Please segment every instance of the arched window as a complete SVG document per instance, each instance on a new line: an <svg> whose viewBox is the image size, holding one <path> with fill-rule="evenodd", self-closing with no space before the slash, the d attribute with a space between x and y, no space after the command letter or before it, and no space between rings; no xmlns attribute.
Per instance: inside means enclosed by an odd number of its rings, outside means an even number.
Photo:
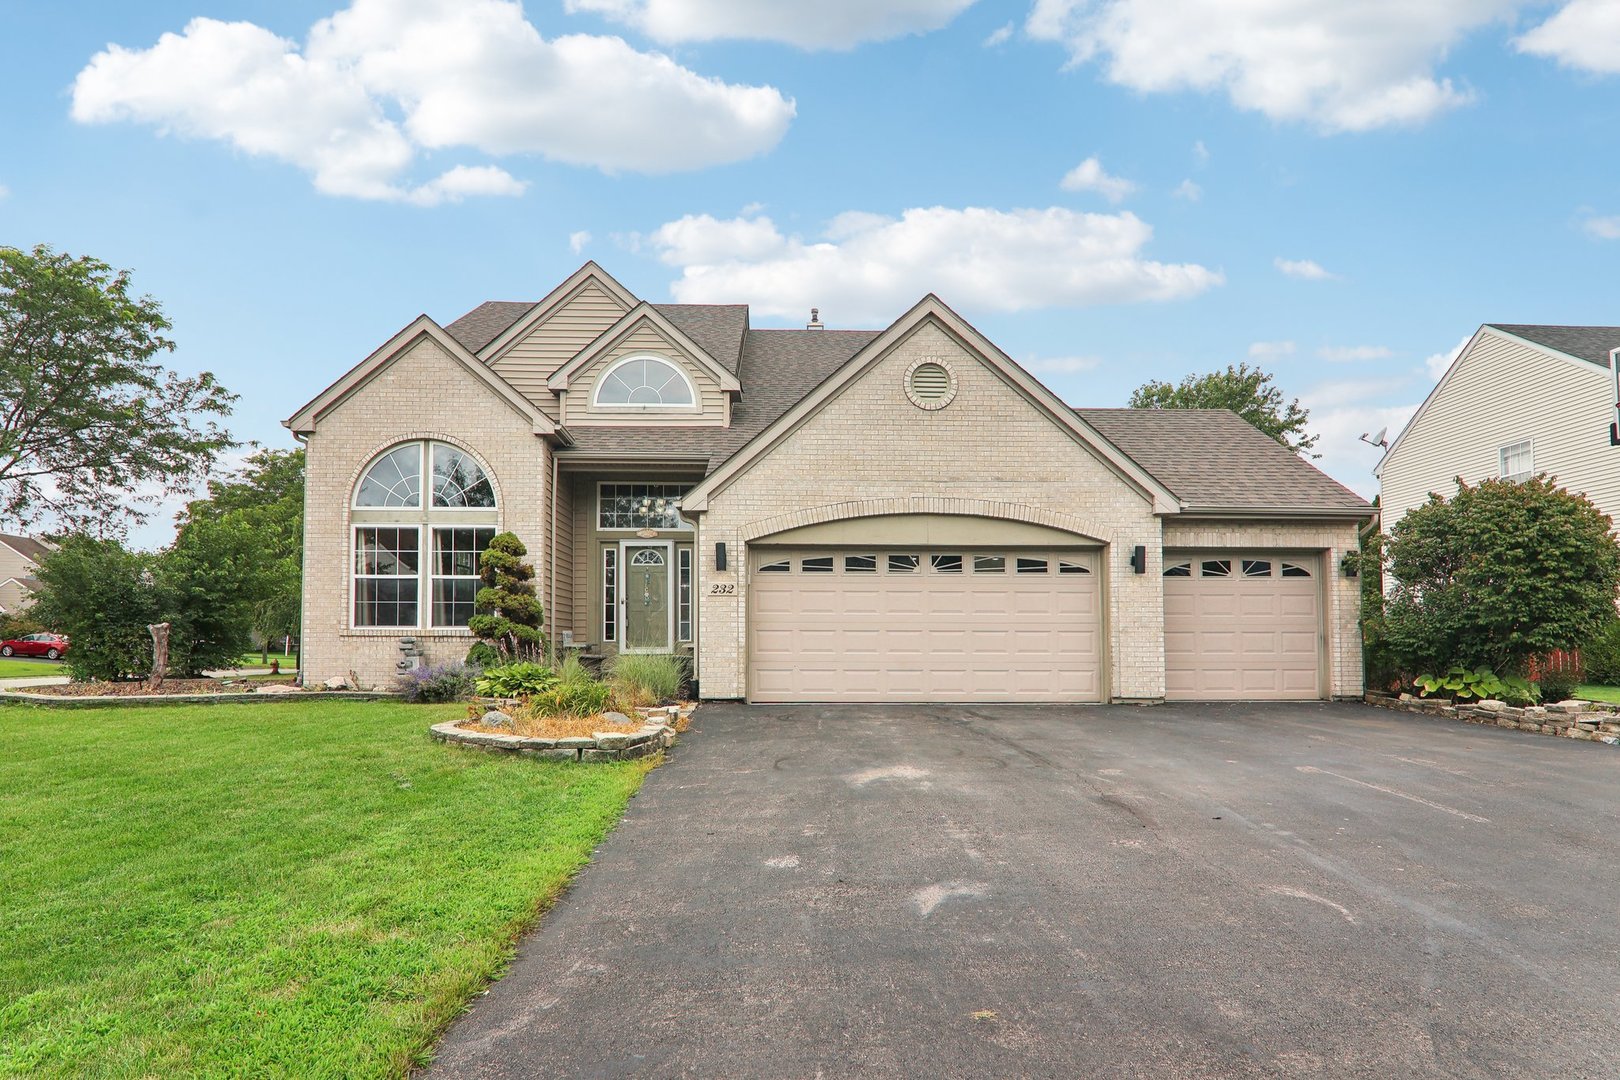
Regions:
<svg viewBox="0 0 1620 1080"><path fill-rule="evenodd" d="M697 403L692 383L676 365L659 357L643 355L626 358L612 365L598 380L593 402L599 406L636 408L690 408Z"/></svg>
<svg viewBox="0 0 1620 1080"><path fill-rule="evenodd" d="M463 627L474 610L480 556L496 532L497 510L493 483L472 455L448 443L422 440L398 445L379 455L363 473L353 498L352 626L382 628ZM427 476L429 497L424 506L422 477Z"/></svg>

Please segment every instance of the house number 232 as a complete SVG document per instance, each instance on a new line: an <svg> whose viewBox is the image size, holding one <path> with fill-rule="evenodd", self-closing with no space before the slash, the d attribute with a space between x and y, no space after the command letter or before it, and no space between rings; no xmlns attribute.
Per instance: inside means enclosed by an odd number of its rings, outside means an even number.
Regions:
<svg viewBox="0 0 1620 1080"><path fill-rule="evenodd" d="M730 595L735 594L736 588L735 583L714 583L710 585L709 595Z"/></svg>

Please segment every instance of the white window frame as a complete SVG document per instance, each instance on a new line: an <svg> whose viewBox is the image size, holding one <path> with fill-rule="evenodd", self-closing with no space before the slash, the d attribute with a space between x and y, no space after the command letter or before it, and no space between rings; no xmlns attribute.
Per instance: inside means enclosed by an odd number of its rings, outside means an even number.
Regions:
<svg viewBox="0 0 1620 1080"><path fill-rule="evenodd" d="M676 549L676 630L675 639L677 643L689 643L693 640L694 614L694 579L693 546L681 546Z"/></svg>
<svg viewBox="0 0 1620 1080"><path fill-rule="evenodd" d="M619 600L622 593L623 580L621 570L620 546L616 543L603 545L602 556L601 598L604 605L604 614L601 626L605 642L618 644ZM609 583L607 573L613 571L613 582Z"/></svg>
<svg viewBox="0 0 1620 1080"><path fill-rule="evenodd" d="M640 486L680 489L680 494L676 496L677 506L675 517L676 525L666 528L652 529L658 532L693 532L692 523L679 515L678 504L695 485L689 483L637 480L606 480L597 482L596 491L595 524L597 532L607 534L637 533L648 527L607 527L602 524L604 501L604 489L609 486Z"/></svg>
<svg viewBox="0 0 1620 1080"><path fill-rule="evenodd" d="M488 529L491 533L491 539L499 531L496 526L484 523L455 523L439 522L426 525L429 534L426 550L428 556L426 608L425 623L434 630L466 630L466 624L442 624L435 621L433 612L436 602L434 585L440 581L479 581L478 575L438 574L436 537L438 532L461 529L472 530ZM482 549L478 549L477 555L481 556Z"/></svg>
<svg viewBox="0 0 1620 1080"><path fill-rule="evenodd" d="M1535 473L1534 462L1534 439L1523 439L1499 447L1499 475L1501 479L1513 482L1523 482L1534 477ZM1509 473L1508 466L1509 456L1522 450L1528 459L1528 469Z"/></svg>
<svg viewBox="0 0 1620 1080"><path fill-rule="evenodd" d="M349 610L348 619L351 630L395 632L421 628L424 619L422 582L424 569L423 540L425 529L421 523L413 521L389 523L356 523L351 530L349 577ZM358 585L363 580L410 580L415 582L417 589L416 600L417 618L412 624L361 624L358 620ZM403 575L360 574L358 567L361 548L359 536L361 531L368 530L413 530L417 535L417 568L415 574Z"/></svg>
<svg viewBox="0 0 1620 1080"><path fill-rule="evenodd" d="M465 626L439 625L433 621L433 582L441 576L434 573L434 532L440 528L492 528L497 535L502 530L503 502L490 467L474 451L445 439L431 437L402 440L380 449L370 457L355 482L349 500L350 521L346 627L351 632L359 634L395 635L409 631L466 637L473 636ZM413 625L377 626L359 624L357 617L358 580L376 576L357 574L360 529L377 529L416 529L418 539L417 620ZM467 455L484 474L495 500L494 507L434 506L433 500L432 448L441 445ZM417 448L420 480L417 506L360 506L358 500L360 488L373 466L383 457L411 444Z"/></svg>
<svg viewBox="0 0 1620 1080"><path fill-rule="evenodd" d="M702 402L694 382L678 362L670 358L651 353L636 353L621 358L608 365L595 380L591 395L591 407L595 409L634 412L655 411L701 412ZM665 365L673 370L685 386L690 400L683 403L664 403L605 402L601 400L602 390L610 375L620 368L634 361L650 361Z"/></svg>

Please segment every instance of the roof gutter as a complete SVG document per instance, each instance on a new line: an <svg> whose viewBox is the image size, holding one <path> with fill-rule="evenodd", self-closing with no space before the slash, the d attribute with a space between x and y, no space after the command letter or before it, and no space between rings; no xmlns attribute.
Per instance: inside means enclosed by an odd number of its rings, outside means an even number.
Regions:
<svg viewBox="0 0 1620 1080"><path fill-rule="evenodd" d="M1227 505L1198 505L1191 504L1183 506L1182 516L1210 518L1279 519L1313 518L1361 521L1377 514L1377 509L1369 504L1363 508L1341 507L1295 507Z"/></svg>

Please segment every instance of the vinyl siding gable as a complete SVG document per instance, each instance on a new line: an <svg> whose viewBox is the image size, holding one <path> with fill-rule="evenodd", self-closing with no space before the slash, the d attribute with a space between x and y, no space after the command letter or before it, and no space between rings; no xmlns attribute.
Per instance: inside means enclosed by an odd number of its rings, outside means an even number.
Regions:
<svg viewBox="0 0 1620 1080"><path fill-rule="evenodd" d="M563 425L704 426L722 426L729 423L729 397L706 367L687 351L674 343L650 320L635 322L628 332L570 377L563 407ZM636 354L650 354L676 364L693 384L698 404L697 410L657 409L649 410L601 407L592 404L598 378L619 360Z"/></svg>
<svg viewBox="0 0 1620 1080"><path fill-rule="evenodd" d="M1533 441L1533 467L1536 473L1548 473L1569 490L1587 495L1605 514L1620 515L1620 447L1609 446L1608 428L1612 419L1611 378L1607 371L1589 363L1565 359L1488 330L1482 333L1454 366L1381 465L1382 525L1388 530L1410 510L1426 502L1430 492L1453 496L1457 476L1471 484L1501 475L1500 448L1521 441Z"/></svg>
<svg viewBox="0 0 1620 1080"><path fill-rule="evenodd" d="M621 301L592 280L587 280L553 312L493 362L492 367L521 393L554 416L557 410L556 395L545 384L549 376L599 337L629 310Z"/></svg>

